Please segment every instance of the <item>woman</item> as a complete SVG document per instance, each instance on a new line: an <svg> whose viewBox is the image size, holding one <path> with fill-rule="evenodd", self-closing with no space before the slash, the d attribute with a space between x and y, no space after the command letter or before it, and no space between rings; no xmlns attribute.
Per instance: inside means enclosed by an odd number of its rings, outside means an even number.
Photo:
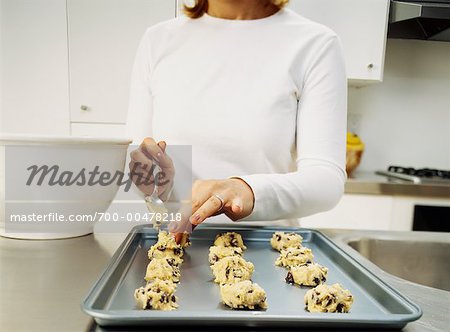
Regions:
<svg viewBox="0 0 450 332"><path fill-rule="evenodd" d="M171 144L191 145L193 174L196 179L192 191L192 215L189 221L196 226L213 215L224 214L233 220L248 221L289 220L283 224L298 225L298 218L330 209L336 205L342 195L345 181L346 79L340 43L334 32L295 13L284 7L288 0L196 0L195 6L186 8L186 15L150 27L142 38L135 61L132 78L128 124L128 132L141 146L132 156L133 162L151 162L149 157L156 157L170 170L170 158L164 153L165 142L155 143L162 139Z"/></svg>

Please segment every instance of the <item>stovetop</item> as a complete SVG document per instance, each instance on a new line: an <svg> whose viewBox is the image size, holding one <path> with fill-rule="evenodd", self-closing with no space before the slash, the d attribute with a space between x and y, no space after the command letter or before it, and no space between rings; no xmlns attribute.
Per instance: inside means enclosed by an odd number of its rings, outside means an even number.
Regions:
<svg viewBox="0 0 450 332"><path fill-rule="evenodd" d="M410 182L418 184L422 183L445 184L450 185L450 170L442 170L431 168L424 168L416 169L412 167L394 166L389 166L387 171L381 170L375 172L376 174L386 176L391 179L402 180L406 182Z"/></svg>

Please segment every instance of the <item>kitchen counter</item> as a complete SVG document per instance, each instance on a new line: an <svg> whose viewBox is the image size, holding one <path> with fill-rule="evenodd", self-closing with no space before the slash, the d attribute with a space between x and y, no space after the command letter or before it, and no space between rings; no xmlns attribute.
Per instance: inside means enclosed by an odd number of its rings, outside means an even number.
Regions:
<svg viewBox="0 0 450 332"><path fill-rule="evenodd" d="M96 326L92 319L81 311L80 304L90 287L109 262L110 258L125 237L125 234L97 234L72 239L45 241L31 241L0 238L0 267L1 271L0 298L0 331L104 331L100 327ZM445 331L450 323L450 316L448 310L450 303L450 292L422 286L391 276L357 255L359 261L421 307L424 313L419 320L407 325L404 331ZM351 231L323 230L324 233L337 240L338 245L343 246L338 240L343 235L352 235ZM402 233L384 232L392 236ZM357 234L365 234L361 230ZM368 231L367 235L373 233Z"/></svg>
<svg viewBox="0 0 450 332"><path fill-rule="evenodd" d="M401 180L389 179L385 176L376 175L374 172L363 172L355 172L355 175L348 179L345 186L345 193L350 194L362 194L385 195L417 196L419 197L450 198L450 184L426 183L415 184Z"/></svg>

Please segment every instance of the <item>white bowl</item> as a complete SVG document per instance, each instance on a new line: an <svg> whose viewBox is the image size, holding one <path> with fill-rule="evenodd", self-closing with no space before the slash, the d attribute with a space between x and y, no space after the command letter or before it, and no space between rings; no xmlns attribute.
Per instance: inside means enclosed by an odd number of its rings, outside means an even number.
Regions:
<svg viewBox="0 0 450 332"><path fill-rule="evenodd" d="M0 135L0 236L27 239L50 239L74 237L92 233L94 224L98 219L98 214L106 211L113 199L119 187L117 182L107 185L93 185L83 184L81 180L76 184L70 185L65 181L52 182L51 175L55 174L54 180L68 179L69 173L63 176L63 171L70 171L73 180L83 169L87 181L90 172L97 166L99 171L114 174L118 171L123 172L127 154L127 149L132 140L121 138L61 137L43 136L16 135ZM55 222L56 218L73 216L73 218L89 218L82 216L90 215L94 216L97 212L97 220L79 222ZM49 172L43 179L42 183L38 184L41 173L37 173L32 177L33 167L37 168L45 165L50 168L56 165L55 171ZM32 218L33 213L36 221L39 216L47 216L47 222L24 222L23 219ZM29 185L25 184L32 179ZM18 218L11 222L13 217Z"/></svg>

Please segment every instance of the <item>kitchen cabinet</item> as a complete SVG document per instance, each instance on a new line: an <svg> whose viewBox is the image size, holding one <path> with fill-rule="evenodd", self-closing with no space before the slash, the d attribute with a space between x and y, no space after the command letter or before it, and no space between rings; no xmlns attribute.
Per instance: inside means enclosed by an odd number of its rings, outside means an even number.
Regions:
<svg viewBox="0 0 450 332"><path fill-rule="evenodd" d="M0 41L0 52L1 92L0 105L1 119L0 132L55 135L70 135L69 113L68 78L68 63L66 23L66 0L1 0L0 23L1 36Z"/></svg>
<svg viewBox="0 0 450 332"><path fill-rule="evenodd" d="M301 219L301 223L302 227L315 228L323 228L346 229L370 230L411 231L413 228L414 210L414 205L437 206L441 206L450 207L450 198L436 198L409 196L391 195L374 195L352 194L345 194L338 205L332 210Z"/></svg>
<svg viewBox="0 0 450 332"><path fill-rule="evenodd" d="M383 74L389 7L389 0L291 0L289 7L301 15L312 20L320 23L334 30L341 40L345 57L348 77L350 85L356 86L376 82L381 82L383 78Z"/></svg>
<svg viewBox="0 0 450 332"><path fill-rule="evenodd" d="M155 23L175 17L176 7L175 0L170 1L164 0L67 0L69 49L70 89L70 114L72 123L93 123L124 124L126 120L130 76L133 62L140 39L147 28ZM71 131L77 131L76 125Z"/></svg>
<svg viewBox="0 0 450 332"><path fill-rule="evenodd" d="M72 136L79 136L100 137L124 137L125 133L126 125L124 124L95 123L94 123L71 123L71 132Z"/></svg>
<svg viewBox="0 0 450 332"><path fill-rule="evenodd" d="M393 202L393 197L385 195L361 195L345 194L338 205L332 210L301 219L301 227L314 228L354 229L367 230L389 230L391 227L391 217Z"/></svg>

